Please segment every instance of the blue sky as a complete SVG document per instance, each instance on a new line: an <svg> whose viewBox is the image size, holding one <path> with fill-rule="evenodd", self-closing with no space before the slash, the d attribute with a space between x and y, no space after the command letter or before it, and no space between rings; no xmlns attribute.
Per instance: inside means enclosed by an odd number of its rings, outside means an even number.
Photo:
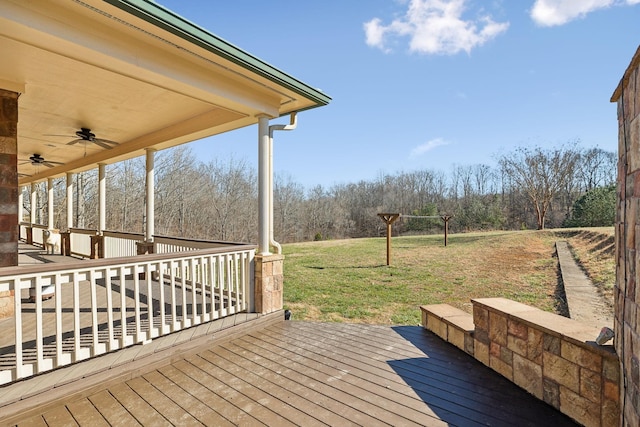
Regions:
<svg viewBox="0 0 640 427"><path fill-rule="evenodd" d="M427 169L448 173L454 165L495 164L496 156L520 146L554 147L579 139L582 147L617 151L617 129L616 106L608 101L640 43L640 0L325 0L316 2L292 0L213 2L206 0L161 0L157 2L226 40L312 86L321 89L333 99L330 105L301 113L296 131L275 133L274 172L302 184L307 188L376 179L380 174ZM257 127L252 127L189 144L202 161L235 159L257 165ZM287 122L282 118L271 123Z"/></svg>

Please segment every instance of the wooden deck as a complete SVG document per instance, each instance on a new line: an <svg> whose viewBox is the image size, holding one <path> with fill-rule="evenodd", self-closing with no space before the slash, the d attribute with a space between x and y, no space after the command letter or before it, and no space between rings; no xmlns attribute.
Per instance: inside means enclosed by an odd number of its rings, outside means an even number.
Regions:
<svg viewBox="0 0 640 427"><path fill-rule="evenodd" d="M418 326L389 327L352 324L327 324L282 320L278 317L259 327L204 343L181 354L171 353L171 357L159 353L153 363L138 363L128 375L111 375L109 379L86 387L81 380L48 392L49 403L14 414L0 423L4 425L84 425L89 426L112 425L227 425L308 426L323 425L346 426L354 425L433 426L569 426L575 424L553 408L538 400L459 350Z"/></svg>

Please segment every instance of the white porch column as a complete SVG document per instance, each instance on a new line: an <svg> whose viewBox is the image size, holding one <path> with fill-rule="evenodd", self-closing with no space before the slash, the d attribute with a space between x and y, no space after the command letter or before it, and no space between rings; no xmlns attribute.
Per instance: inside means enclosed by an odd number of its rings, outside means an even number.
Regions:
<svg viewBox="0 0 640 427"><path fill-rule="evenodd" d="M154 169L155 149L146 149L146 187L145 191L146 195L146 214L147 222L146 220L145 242L153 242L153 236L155 232L154 226L155 220L155 205L154 182Z"/></svg>
<svg viewBox="0 0 640 427"><path fill-rule="evenodd" d="M54 229L54 201L53 182L53 178L47 178L47 192L48 210L47 208L48 221L47 225L48 229Z"/></svg>
<svg viewBox="0 0 640 427"><path fill-rule="evenodd" d="M105 164L98 164L99 170L99 223L98 230L100 234L105 230L106 226L106 181Z"/></svg>
<svg viewBox="0 0 640 427"><path fill-rule="evenodd" d="M30 194L30 209L31 207L30 215L30 219L29 220L31 228L35 222L36 216L36 212L37 208L36 203L36 183L31 183Z"/></svg>
<svg viewBox="0 0 640 427"><path fill-rule="evenodd" d="M258 125L259 141L258 184L259 209L258 216L258 254L263 255L270 255L269 235L270 211L270 196L269 192L271 180L269 162L269 118L266 116L260 116Z"/></svg>
<svg viewBox="0 0 640 427"><path fill-rule="evenodd" d="M67 214L67 231L74 227L73 226L73 173L67 171L66 176L66 190L67 204L66 208Z"/></svg>

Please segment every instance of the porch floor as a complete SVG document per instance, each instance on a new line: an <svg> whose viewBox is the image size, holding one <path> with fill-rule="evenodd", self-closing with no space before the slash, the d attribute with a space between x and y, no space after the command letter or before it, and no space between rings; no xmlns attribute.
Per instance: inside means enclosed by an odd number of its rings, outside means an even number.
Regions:
<svg viewBox="0 0 640 427"><path fill-rule="evenodd" d="M498 426L569 426L575 424L564 415L535 398L464 353L419 326L401 326L391 327L355 324L329 324L281 320L280 311L277 318L236 334L203 343L189 351L174 351L153 363L142 363L125 376L113 374L100 383L84 387L82 380L69 384L71 391L60 388L59 397L40 407L29 409L4 421L10 425L257 425L282 426L347 425ZM98 359L84 363L100 363Z"/></svg>

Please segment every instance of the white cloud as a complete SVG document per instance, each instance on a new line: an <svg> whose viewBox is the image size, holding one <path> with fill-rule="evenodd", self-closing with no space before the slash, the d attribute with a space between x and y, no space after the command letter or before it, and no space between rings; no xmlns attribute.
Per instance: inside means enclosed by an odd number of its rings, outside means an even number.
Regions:
<svg viewBox="0 0 640 427"><path fill-rule="evenodd" d="M536 0L530 12L530 16L538 25L545 26L555 26L562 25L573 20L581 18L594 11L616 5L631 5L640 4L640 0L582 0L578 1L574 0Z"/></svg>
<svg viewBox="0 0 640 427"><path fill-rule="evenodd" d="M441 138L437 138L431 140L412 149L410 156L412 158L418 157L434 149L439 146L448 145L449 143Z"/></svg>
<svg viewBox="0 0 640 427"><path fill-rule="evenodd" d="M385 26L380 18L375 18L364 24L365 35L367 44L388 52L387 41L393 37L409 37L409 48L411 52L430 54L444 54L451 55L464 51L468 53L474 48L482 45L496 37L507 30L509 23L496 23L487 15L478 16L474 19L463 19L463 14L467 0L410 0L408 8L404 16Z"/></svg>

